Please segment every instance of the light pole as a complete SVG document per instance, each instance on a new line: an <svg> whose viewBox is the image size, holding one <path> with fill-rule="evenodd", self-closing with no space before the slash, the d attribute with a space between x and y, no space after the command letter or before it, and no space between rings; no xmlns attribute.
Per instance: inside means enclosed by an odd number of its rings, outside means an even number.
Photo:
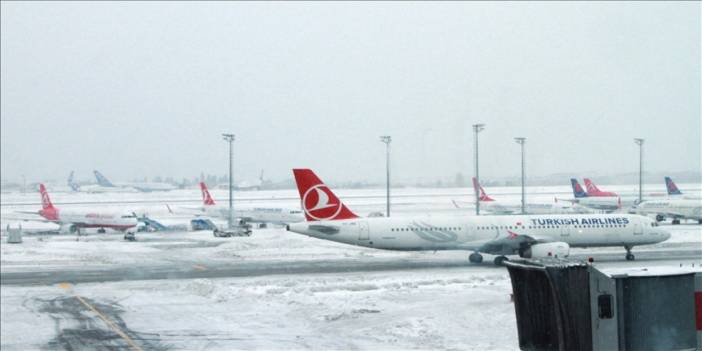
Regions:
<svg viewBox="0 0 702 351"><path fill-rule="evenodd" d="M478 133L484 129L485 124L473 124L472 126L474 133L474 168L476 181L478 185L480 184L479 173L479 166L478 137ZM475 201L476 215L480 215L479 191L478 189L474 189L475 195Z"/></svg>
<svg viewBox="0 0 702 351"><path fill-rule="evenodd" d="M639 192L638 203L642 203L642 178L643 164L642 166L643 158L643 149L644 139L642 138L634 138L635 143L640 146L639 147Z"/></svg>
<svg viewBox="0 0 702 351"><path fill-rule="evenodd" d="M521 148L521 210L522 214L526 214L525 186L525 152L524 146L526 139L525 137L514 137L516 143L520 144Z"/></svg>
<svg viewBox="0 0 702 351"><path fill-rule="evenodd" d="M233 167L233 143L235 139L235 134L230 134L224 133L222 135L224 140L229 143L229 202L228 225L229 229L233 228Z"/></svg>
<svg viewBox="0 0 702 351"><path fill-rule="evenodd" d="M391 136L380 136L380 141L386 144L386 216L390 218L390 144L392 140Z"/></svg>

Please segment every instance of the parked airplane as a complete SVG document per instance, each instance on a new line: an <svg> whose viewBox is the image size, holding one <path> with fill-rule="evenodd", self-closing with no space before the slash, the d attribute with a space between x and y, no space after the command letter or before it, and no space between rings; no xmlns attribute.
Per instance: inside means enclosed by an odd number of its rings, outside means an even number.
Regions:
<svg viewBox="0 0 702 351"><path fill-rule="evenodd" d="M644 201L636 207L634 212L643 215L655 215L656 221L662 221L668 218L672 218L672 225L680 224L680 219L686 219L697 220L699 224L702 224L702 200L684 199L680 198L676 199L664 199Z"/></svg>
<svg viewBox="0 0 702 351"><path fill-rule="evenodd" d="M137 192L138 190L134 188L128 187L118 187L112 186L108 187L97 184L87 184L81 185L77 183L74 179L74 171L71 171L67 180L67 184L71 191L78 192L96 193L113 192L118 192L122 193L129 192Z"/></svg>
<svg viewBox="0 0 702 351"><path fill-rule="evenodd" d="M593 197L588 195L583 189L576 179L571 178L571 182L574 198L572 199L556 199L556 201L567 201L588 208L608 212L616 211L622 207L621 198L610 196L599 196Z"/></svg>
<svg viewBox="0 0 702 351"><path fill-rule="evenodd" d="M495 200L486 194L485 190L479 185L477 180L474 176L472 179L474 191L477 192L481 210L490 214L500 215L521 214L522 210L521 206L521 202L517 203L507 203ZM580 213L590 213L591 211L581 206L560 204L556 202L552 203L526 203L525 208L527 214L547 214ZM460 201L452 200L454 206L458 208L465 207Z"/></svg>
<svg viewBox="0 0 702 351"><path fill-rule="evenodd" d="M361 218L355 214L309 169L293 169L303 209L307 221L287 225L286 230L336 242L388 250L469 250L473 252L468 259L476 264L483 261L482 253L498 255L493 262L499 266L508 258L504 255L518 254L523 257L536 257L567 256L571 247L622 246L627 250L626 260L633 260L635 256L631 252L632 246L658 243L669 238L670 234L658 226L656 222L647 217L626 214L608 215L543 215L448 217L431 216L421 217L383 217Z"/></svg>
<svg viewBox="0 0 702 351"><path fill-rule="evenodd" d="M94 169L94 174L99 185L106 188L116 189L119 188L131 188L141 192L164 191L168 191L176 189L174 185L166 183L160 182L143 182L121 183L114 184L98 171Z"/></svg>
<svg viewBox="0 0 702 351"><path fill-rule="evenodd" d="M26 220L36 220L56 223L67 229L72 233L76 232L79 228L98 228L103 230L107 228L123 231L136 227L137 223L136 215L132 214L120 214L99 212L87 211L80 211L60 210L53 205L44 184L40 184L39 188L42 204L42 209L38 211L17 211L20 213L37 215L44 219L36 218Z"/></svg>
<svg viewBox="0 0 702 351"><path fill-rule="evenodd" d="M259 207L247 207L235 206L234 211L235 218L241 223L257 223L264 224L268 223L282 225L289 223L298 222L304 220L301 210L297 209L281 208ZM228 218L229 214L229 207L217 205L211 195L205 183L200 181L200 185L203 202L203 206L195 208L207 216L219 218Z"/></svg>
<svg viewBox="0 0 702 351"><path fill-rule="evenodd" d="M618 197L619 195L613 192L608 192L602 191L599 189L597 187L589 178L584 178L585 185L587 190L587 196L594 197Z"/></svg>

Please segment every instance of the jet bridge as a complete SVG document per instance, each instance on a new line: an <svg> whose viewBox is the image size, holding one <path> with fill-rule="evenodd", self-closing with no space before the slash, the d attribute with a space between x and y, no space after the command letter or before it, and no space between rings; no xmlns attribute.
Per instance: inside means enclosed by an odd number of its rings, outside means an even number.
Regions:
<svg viewBox="0 0 702 351"><path fill-rule="evenodd" d="M573 350L578 351L595 350L702 350L702 272L683 269L638 269L612 270L605 273L586 263L555 259L543 260L505 261L512 283L519 343L521 350Z"/></svg>

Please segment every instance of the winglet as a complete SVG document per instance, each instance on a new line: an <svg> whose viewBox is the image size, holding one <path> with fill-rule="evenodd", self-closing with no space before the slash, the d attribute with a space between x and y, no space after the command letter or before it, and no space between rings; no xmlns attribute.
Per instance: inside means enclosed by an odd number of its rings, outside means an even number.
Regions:
<svg viewBox="0 0 702 351"><path fill-rule="evenodd" d="M293 169L294 175L298 189L301 202L301 207L308 222L309 221L338 220L358 218L359 217L346 207L336 195L332 192L330 188L321 181L311 169Z"/></svg>

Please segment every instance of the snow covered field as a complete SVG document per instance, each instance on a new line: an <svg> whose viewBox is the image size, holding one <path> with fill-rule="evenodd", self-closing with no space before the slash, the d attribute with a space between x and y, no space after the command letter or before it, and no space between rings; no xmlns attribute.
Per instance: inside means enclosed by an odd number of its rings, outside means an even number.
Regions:
<svg viewBox="0 0 702 351"><path fill-rule="evenodd" d="M514 308L510 300L511 286L506 270L492 265L490 255L482 265L468 265L466 252L392 252L345 245L290 233L281 228L255 230L251 237L215 238L208 232L139 233L137 242L123 242L121 234L88 235L77 238L71 235L26 235L21 245L5 244L4 232L0 249L1 273L88 271L93 269L116 270L124 267L172 270L206 271L253 264L262 267L287 264L310 268L310 273L295 272L238 277L183 279L134 280L31 286L2 284L0 318L2 350L53 349L127 348L130 344L96 313L102 314L139 347L144 349L215 350L248 349L421 349L518 350ZM604 259L595 263L602 268L700 266L702 257L675 257L676 252L702 250L702 225L668 226L673 235L669 241L655 245L635 248L635 253L644 252L663 255L654 260L625 261L623 248L575 249L571 253L579 258L591 254ZM405 207L399 206L397 213L426 211L459 214L445 199L449 196L424 194L416 198L408 196ZM353 265L381 266L376 272L354 269L336 273L313 273L318 265ZM71 195L73 200L85 200L85 195ZM384 205L381 199L367 208ZM359 198L357 205L363 205L364 198Z"/></svg>

